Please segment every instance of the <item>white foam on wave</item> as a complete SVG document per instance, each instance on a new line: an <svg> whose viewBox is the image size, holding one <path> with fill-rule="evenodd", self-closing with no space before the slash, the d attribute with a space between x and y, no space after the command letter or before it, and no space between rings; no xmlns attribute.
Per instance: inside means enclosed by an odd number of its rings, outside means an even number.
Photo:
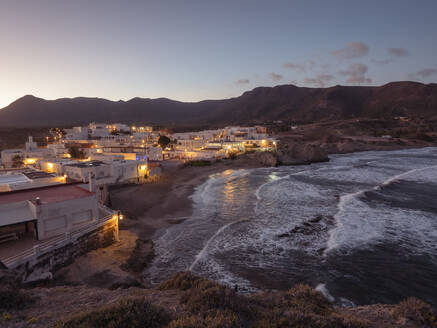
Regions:
<svg viewBox="0 0 437 328"><path fill-rule="evenodd" d="M315 290L321 292L323 296L331 302L336 303L342 307L354 307L357 305L356 304L349 300L345 298L341 297L338 299L332 296L332 295L327 288L325 284L321 283L316 286Z"/></svg>
<svg viewBox="0 0 437 328"><path fill-rule="evenodd" d="M194 262L190 265L189 269L190 271L194 269L194 268L198 263L201 260L207 255L208 249L212 241L224 231L233 225L243 222L248 221L247 217L246 219L242 219L232 222L231 222L223 226L218 230L216 232L206 243L204 247L201 250L195 257Z"/></svg>
<svg viewBox="0 0 437 328"><path fill-rule="evenodd" d="M316 290L322 293L325 298L332 302L335 302L335 298L331 295L327 288L325 284L321 283L317 285L315 289Z"/></svg>
<svg viewBox="0 0 437 328"><path fill-rule="evenodd" d="M275 172L274 172L269 175L269 180L265 183L261 185L256 189L255 194L256 197L258 201L262 200L261 191L264 188L269 185L276 183L281 180L287 179L291 176L289 175L287 175L280 177L275 174Z"/></svg>
<svg viewBox="0 0 437 328"><path fill-rule="evenodd" d="M386 186L391 184L392 183L397 181L404 180L420 182L428 182L431 180L429 174L425 175L419 173L421 173L436 169L437 169L437 165L433 166L428 166L423 168L419 168L408 171L394 176L390 178L383 182L381 186L378 186L374 189L378 190L382 188L382 186Z"/></svg>
<svg viewBox="0 0 437 328"><path fill-rule="evenodd" d="M394 225L397 234L402 238L410 232L414 232L416 239L421 240L420 244L428 243L431 238L431 244L436 241L429 233L430 226L428 216L420 211L391 208L377 207L370 207L365 203L359 199L365 192L373 190L377 191L384 187L401 180L420 181L421 177L425 181L430 181L430 174L422 175L423 172L428 172L437 169L436 165L426 167L413 169L391 177L387 179L381 184L371 189L359 191L341 196L338 205L338 211L334 217L336 221L336 226L329 231L329 236L326 249L323 254L325 257L331 251L341 246L345 246L354 248L364 244L370 244L372 241L381 240L388 237L383 233Z"/></svg>

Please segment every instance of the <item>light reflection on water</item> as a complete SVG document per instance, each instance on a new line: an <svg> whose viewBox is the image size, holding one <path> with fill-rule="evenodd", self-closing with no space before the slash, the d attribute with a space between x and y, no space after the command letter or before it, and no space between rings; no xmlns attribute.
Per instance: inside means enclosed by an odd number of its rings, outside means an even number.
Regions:
<svg viewBox="0 0 437 328"><path fill-rule="evenodd" d="M404 297L416 295L433 304L437 304L437 246L437 235L431 232L437 230L436 203L428 201L436 198L437 169L427 168L437 164L437 148L391 152L371 152L334 156L330 162L307 166L246 170L229 170L215 175L197 190L193 196L195 206L192 218L170 229L156 241L157 257L147 274L157 283L173 273L191 268L194 273L232 285L237 283L243 289L251 290L255 288L284 289L298 282L307 282L315 287L321 284L341 303L344 297L358 304L377 302L395 302ZM363 190L372 190L389 179L401 174L402 180L393 179L377 193L358 193ZM329 240L332 249L325 251ZM421 182L418 186L411 184L415 181ZM360 218L366 218L365 226Z"/></svg>

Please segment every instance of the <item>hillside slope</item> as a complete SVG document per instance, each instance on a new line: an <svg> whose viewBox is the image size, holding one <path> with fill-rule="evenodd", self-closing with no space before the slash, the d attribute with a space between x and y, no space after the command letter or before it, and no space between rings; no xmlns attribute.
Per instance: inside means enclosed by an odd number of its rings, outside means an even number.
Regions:
<svg viewBox="0 0 437 328"><path fill-rule="evenodd" d="M24 96L0 111L0 126L59 126L83 124L91 122L113 122L176 125L204 125L247 124L275 120L290 120L305 122L348 119L358 117L371 117L386 118L396 116L419 116L428 117L437 116L437 84L424 84L413 82L394 82L378 87L338 86L327 88L309 88L284 85L273 87L258 87L235 98L188 103L162 98L155 99L135 98L128 101L120 101L116 102L98 98L65 98L54 100L46 100L32 96Z"/></svg>

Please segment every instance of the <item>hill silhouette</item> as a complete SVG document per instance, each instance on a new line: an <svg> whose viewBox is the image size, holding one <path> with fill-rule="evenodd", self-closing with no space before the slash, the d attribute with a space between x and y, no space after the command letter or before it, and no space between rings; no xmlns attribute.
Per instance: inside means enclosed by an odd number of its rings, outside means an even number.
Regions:
<svg viewBox="0 0 437 328"><path fill-rule="evenodd" d="M329 120L338 120L362 117L390 118L394 116L427 117L437 116L437 84L425 84L414 82L393 82L377 87L355 86L337 86L326 88L311 88L283 85L272 87L259 87L244 93L238 97L220 100L208 100L197 102L182 102L164 98L153 99L145 98L134 98L128 101L114 101L98 98L63 98L55 100L46 100L29 95L22 97L0 111L0 126L28 127L49 126L67 126L85 124L92 122L108 122L135 123L161 125L208 125L249 124L277 120L291 120L301 122L315 122Z"/></svg>

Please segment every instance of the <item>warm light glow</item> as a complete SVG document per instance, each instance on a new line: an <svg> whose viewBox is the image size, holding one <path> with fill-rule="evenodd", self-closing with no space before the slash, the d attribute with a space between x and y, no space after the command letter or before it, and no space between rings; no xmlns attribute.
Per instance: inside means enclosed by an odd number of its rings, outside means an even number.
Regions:
<svg viewBox="0 0 437 328"><path fill-rule="evenodd" d="M64 154L64 157L69 158L71 158L71 155L67 153L68 154Z"/></svg>
<svg viewBox="0 0 437 328"><path fill-rule="evenodd" d="M145 169L146 171L147 166L145 165L141 165L140 168L140 170L144 171Z"/></svg>
<svg viewBox="0 0 437 328"><path fill-rule="evenodd" d="M53 163L48 163L48 167L49 169L53 169L53 165L54 167Z"/></svg>
<svg viewBox="0 0 437 328"><path fill-rule="evenodd" d="M267 141L266 143L266 140L263 140L261 141L262 145L266 145Z"/></svg>
<svg viewBox="0 0 437 328"><path fill-rule="evenodd" d="M97 149L97 153L102 153L102 149Z"/></svg>
<svg viewBox="0 0 437 328"><path fill-rule="evenodd" d="M135 128L137 127L133 126L130 128L135 131L137 129Z"/></svg>
<svg viewBox="0 0 437 328"><path fill-rule="evenodd" d="M24 163L28 165L29 164L35 164L37 160L34 158L28 158L24 160Z"/></svg>

